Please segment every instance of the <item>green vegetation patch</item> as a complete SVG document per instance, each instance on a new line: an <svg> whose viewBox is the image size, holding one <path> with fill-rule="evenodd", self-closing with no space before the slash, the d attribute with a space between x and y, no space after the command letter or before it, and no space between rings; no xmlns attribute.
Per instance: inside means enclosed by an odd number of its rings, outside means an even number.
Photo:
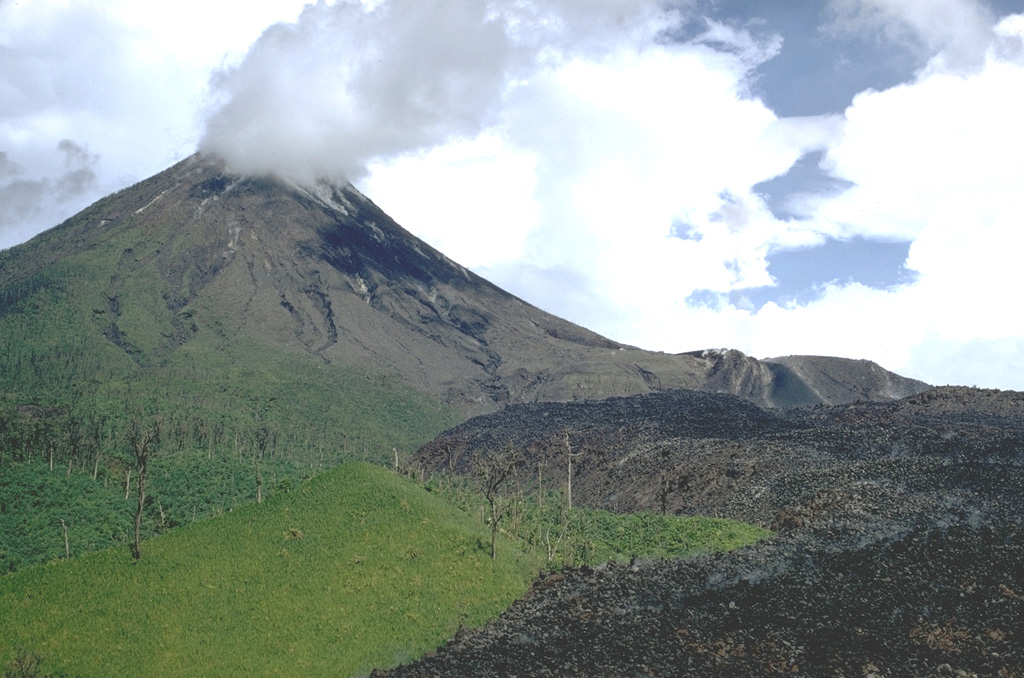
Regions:
<svg viewBox="0 0 1024 678"><path fill-rule="evenodd" d="M742 547L773 535L770 531L752 524L726 519L697 516L671 516L644 512L633 514L617 514L595 509L574 509L576 528L582 538L580 547L581 559L590 564L630 558L667 558L680 557L715 551L727 551Z"/></svg>
<svg viewBox="0 0 1024 678"><path fill-rule="evenodd" d="M729 519L698 516L661 515L646 511L630 514L621 514L577 505L567 510L563 491L527 494L506 489L497 499L498 532L515 540L523 550L555 569L565 566L597 565L614 560L620 561L636 558L677 558L712 552L733 550L775 535L771 531L755 525ZM491 510L483 494L467 479L440 475L424 484L428 491L439 493L490 528L494 526Z"/></svg>
<svg viewBox="0 0 1024 678"><path fill-rule="evenodd" d="M119 543L126 543L133 515L130 501L124 499L124 489L107 487L80 473L68 474L59 468L51 472L46 465L37 463L5 465L0 475L0 575L32 563L44 562L59 557L104 549Z"/></svg>
<svg viewBox="0 0 1024 678"><path fill-rule="evenodd" d="M239 508L218 519L196 523L143 542L141 560L133 566L127 546L0 576L0 664L10 661L21 647L45 658L44 670L87 676L269 676L352 675L409 660L440 644L462 625L477 626L498 614L526 589L539 564L506 543L495 562L489 558L489 534L472 517L409 482L368 464L350 463L318 476L293 492Z"/></svg>

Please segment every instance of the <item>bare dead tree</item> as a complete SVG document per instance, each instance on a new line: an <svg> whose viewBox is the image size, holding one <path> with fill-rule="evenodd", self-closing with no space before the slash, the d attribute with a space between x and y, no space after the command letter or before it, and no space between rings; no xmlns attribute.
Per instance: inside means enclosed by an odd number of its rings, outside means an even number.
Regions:
<svg viewBox="0 0 1024 678"><path fill-rule="evenodd" d="M261 462L264 458L268 449L274 445L276 440L276 435L267 427L262 425L256 429L253 435L252 463L254 468L256 484L256 499L257 503L262 503L263 495L263 479L261 467Z"/></svg>
<svg viewBox="0 0 1024 678"><path fill-rule="evenodd" d="M146 496L147 466L158 442L162 421L156 418L143 428L137 419L133 419L129 427L129 432L128 436L134 457L138 477L137 484L137 492L138 500L134 523L134 541L132 547L133 560L138 561L141 555L140 545L141 539L141 522Z"/></svg>
<svg viewBox="0 0 1024 678"><path fill-rule="evenodd" d="M567 510L571 512L572 506L572 486L573 464L573 459L583 456L583 452L574 453L573 454L568 432L566 432L564 438L567 455L568 470L567 487Z"/></svg>
<svg viewBox="0 0 1024 678"><path fill-rule="evenodd" d="M70 559L70 553L68 533L67 526L63 518L61 518L60 522L62 526L64 542L66 559Z"/></svg>
<svg viewBox="0 0 1024 678"><path fill-rule="evenodd" d="M481 463L480 471L482 478L485 498L488 504L491 530L491 559L496 558L496 539L503 513L501 500L507 484L517 469L523 462L522 453L518 451L510 444L505 452L490 453L485 455Z"/></svg>
<svg viewBox="0 0 1024 678"><path fill-rule="evenodd" d="M258 460L254 454L253 459L253 463L255 471L256 485L256 502L261 505L263 496L262 494L263 478Z"/></svg>
<svg viewBox="0 0 1024 678"><path fill-rule="evenodd" d="M543 509L543 501L544 491L543 487L542 466L541 460L537 462L537 475L538 489L537 493L538 501L538 508L542 513Z"/></svg>
<svg viewBox="0 0 1024 678"><path fill-rule="evenodd" d="M4 674L5 678L34 678L40 675L43 658L37 654L24 648L19 648L14 656L5 666Z"/></svg>
<svg viewBox="0 0 1024 678"><path fill-rule="evenodd" d="M668 502L668 498L671 493L677 489L677 482L671 478L668 470L661 472L660 481L660 488L659 493L661 504L661 509L662 515L667 515Z"/></svg>

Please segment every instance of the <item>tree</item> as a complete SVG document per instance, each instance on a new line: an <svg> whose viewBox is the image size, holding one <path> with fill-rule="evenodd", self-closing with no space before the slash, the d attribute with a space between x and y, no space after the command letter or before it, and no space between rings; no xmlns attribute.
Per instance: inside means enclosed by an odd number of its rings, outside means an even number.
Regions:
<svg viewBox="0 0 1024 678"><path fill-rule="evenodd" d="M661 511L662 515L667 515L668 509L668 500L670 495L680 489L680 482L678 478L672 478L672 471L666 469L661 472L659 479L659 494L661 506Z"/></svg>
<svg viewBox="0 0 1024 678"><path fill-rule="evenodd" d="M564 438L567 455L567 462L568 466L567 473L567 510L571 512L572 506L572 486L573 464L573 459L580 457L584 454L583 451L573 454L568 432L566 432Z"/></svg>
<svg viewBox="0 0 1024 678"><path fill-rule="evenodd" d="M56 673L43 670L42 665L45 659L36 653L25 648L19 648L13 658L9 660L4 669L4 678L66 678L67 674L62 672Z"/></svg>
<svg viewBox="0 0 1024 678"><path fill-rule="evenodd" d="M491 534L491 559L496 558L496 539L501 519L504 514L501 500L507 484L524 461L522 453L518 451L510 444L506 452L490 453L484 456L480 468L483 484L484 495L489 507Z"/></svg>
<svg viewBox="0 0 1024 678"><path fill-rule="evenodd" d="M40 675L42 658L38 655L24 648L19 648L16 654L6 665L4 675L5 678L36 678Z"/></svg>
<svg viewBox="0 0 1024 678"><path fill-rule="evenodd" d="M137 492L138 500L134 522L134 540L132 548L133 560L138 561L141 555L140 545L141 539L141 522L146 496L147 466L158 442L162 421L158 418L153 418L147 425L143 426L138 419L133 419L130 424L128 437L134 457L136 471L138 476L137 485Z"/></svg>

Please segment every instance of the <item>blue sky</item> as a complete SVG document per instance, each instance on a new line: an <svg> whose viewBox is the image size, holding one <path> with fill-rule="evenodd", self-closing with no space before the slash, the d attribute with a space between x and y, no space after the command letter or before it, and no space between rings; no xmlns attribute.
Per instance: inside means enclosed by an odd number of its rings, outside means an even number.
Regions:
<svg viewBox="0 0 1024 678"><path fill-rule="evenodd" d="M20 243L99 198L201 149L223 155L239 172L272 172L301 183L323 176L350 180L410 230L457 260L529 302L623 342L669 352L729 346L759 357L804 353L872 359L897 372L932 382L1024 389L1024 320L1014 309L1021 244L1019 189L1024 183L1024 3L1004 0L838 0L750 3L737 0L504 0L339 0L321 3L206 1L159 3L0 0L0 248Z"/></svg>

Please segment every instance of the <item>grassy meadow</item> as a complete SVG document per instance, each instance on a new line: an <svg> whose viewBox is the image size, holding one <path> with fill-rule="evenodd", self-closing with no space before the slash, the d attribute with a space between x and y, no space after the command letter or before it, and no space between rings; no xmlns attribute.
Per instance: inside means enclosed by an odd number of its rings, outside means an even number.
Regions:
<svg viewBox="0 0 1024 678"><path fill-rule="evenodd" d="M0 576L0 664L10 661L20 647L44 658L43 670L83 676L268 676L355 675L412 658L440 644L462 625L478 625L499 613L526 589L539 565L517 548L503 548L497 561L489 558L487 530L469 515L386 470L354 462L319 475L295 491L241 507L221 517L186 526L143 543L141 560L133 565L126 546Z"/></svg>

